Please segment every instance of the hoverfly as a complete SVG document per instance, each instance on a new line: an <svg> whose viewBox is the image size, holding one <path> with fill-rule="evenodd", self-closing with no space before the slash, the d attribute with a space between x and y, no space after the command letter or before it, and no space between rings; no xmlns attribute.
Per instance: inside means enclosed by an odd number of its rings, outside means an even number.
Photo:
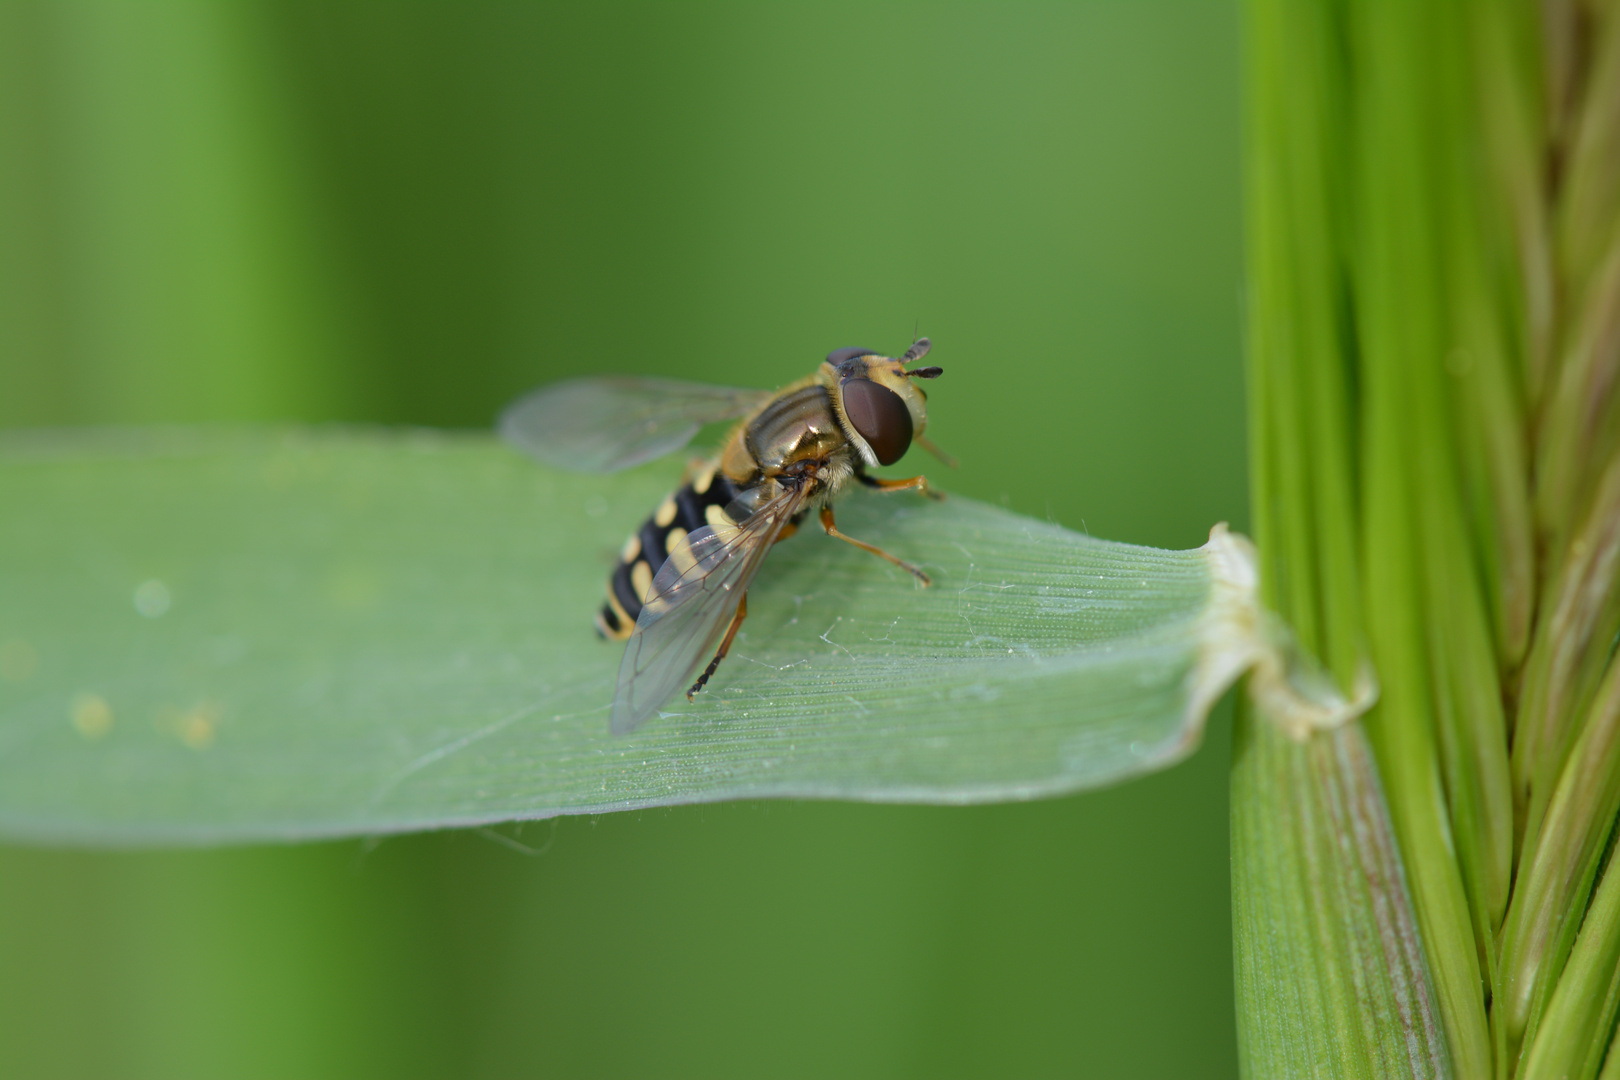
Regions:
<svg viewBox="0 0 1620 1080"><path fill-rule="evenodd" d="M924 476L889 481L868 475L868 468L896 463L914 441L949 463L926 437L925 393L911 381L939 377L940 367L909 367L927 355L931 342L922 337L897 360L860 347L830 352L815 374L772 393L649 378L591 377L568 380L536 391L507 408L498 425L504 438L548 464L577 471L610 472L649 461L684 447L704 424L740 417L715 458L692 465L685 481L628 539L608 583L606 600L595 619L602 636L628 642L618 673L610 726L615 735L630 731L654 714L712 651L712 658L686 692L689 700L704 687L726 655L747 611L746 592L771 546L793 534L810 511L818 509L824 531L907 570L924 586L930 579L919 567L837 530L832 504L852 480L881 492L913 491L936 498Z"/></svg>

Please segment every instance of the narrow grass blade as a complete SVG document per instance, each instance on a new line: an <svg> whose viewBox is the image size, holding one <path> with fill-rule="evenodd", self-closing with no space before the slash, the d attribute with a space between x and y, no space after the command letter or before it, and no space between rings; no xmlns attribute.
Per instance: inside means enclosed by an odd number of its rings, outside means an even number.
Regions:
<svg viewBox="0 0 1620 1080"><path fill-rule="evenodd" d="M1519 1074L1521 1080L1588 1080L1597 1075L1606 1053L1614 1059L1608 1036L1620 1011L1620 876L1609 865L1582 922L1580 933L1535 1034L1527 1041Z"/></svg>

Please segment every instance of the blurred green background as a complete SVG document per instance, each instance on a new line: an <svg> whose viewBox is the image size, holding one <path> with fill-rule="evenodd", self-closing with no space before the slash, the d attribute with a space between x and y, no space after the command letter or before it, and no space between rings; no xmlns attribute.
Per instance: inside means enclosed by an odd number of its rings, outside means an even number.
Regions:
<svg viewBox="0 0 1620 1080"><path fill-rule="evenodd" d="M1238 14L1228 3L662 5L13 3L0 4L0 425L341 420L479 427L528 386L577 370L636 371L769 387L803 375L834 346L901 350L916 330L935 339L931 434L964 462L956 474L922 462L947 488L1111 538L1176 547L1199 545L1215 520L1245 524L1239 314ZM966 809L780 803L713 806L367 842L201 852L95 853L0 847L0 1075L21 1077L994 1076L1218 1077L1234 1074L1224 706L1200 755L1166 774L1077 799ZM582 626L589 612L535 611Z"/></svg>

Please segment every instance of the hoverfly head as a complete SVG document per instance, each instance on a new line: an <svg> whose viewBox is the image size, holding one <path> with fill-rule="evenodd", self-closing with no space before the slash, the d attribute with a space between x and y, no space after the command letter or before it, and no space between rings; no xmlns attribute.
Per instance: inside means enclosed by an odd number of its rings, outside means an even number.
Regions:
<svg viewBox="0 0 1620 1080"><path fill-rule="evenodd" d="M906 371L906 365L924 357L932 345L925 337L915 342L902 358L894 359L863 348L844 348L828 354L823 371L823 381L831 392L838 418L868 466L896 463L926 427L926 397L910 378L933 379L942 372L937 366Z"/></svg>

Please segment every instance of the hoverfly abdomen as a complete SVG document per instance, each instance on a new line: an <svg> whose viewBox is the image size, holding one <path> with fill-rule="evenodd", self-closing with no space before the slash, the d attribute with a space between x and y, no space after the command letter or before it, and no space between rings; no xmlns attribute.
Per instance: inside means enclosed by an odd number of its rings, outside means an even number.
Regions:
<svg viewBox="0 0 1620 1080"><path fill-rule="evenodd" d="M722 474L708 466L668 497L626 542L608 582L608 598L596 615L597 632L608 638L621 641L631 634L654 577L672 552L683 553L687 535L705 525L733 523L724 509L738 497L736 487Z"/></svg>

